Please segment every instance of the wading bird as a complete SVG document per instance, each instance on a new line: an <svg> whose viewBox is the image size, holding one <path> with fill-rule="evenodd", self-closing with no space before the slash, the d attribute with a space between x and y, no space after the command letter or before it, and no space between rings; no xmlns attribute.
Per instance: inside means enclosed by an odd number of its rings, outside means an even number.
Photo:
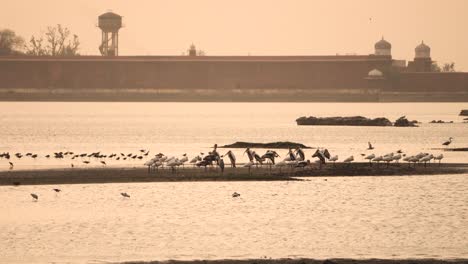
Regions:
<svg viewBox="0 0 468 264"><path fill-rule="evenodd" d="M302 161L306 160L305 159L305 155L303 150L299 147L295 150L296 154L297 160Z"/></svg>
<svg viewBox="0 0 468 264"><path fill-rule="evenodd" d="M224 156L226 156L227 155L230 161L231 165L231 167L235 168L236 166L236 158L234 154L230 149Z"/></svg>
<svg viewBox="0 0 468 264"><path fill-rule="evenodd" d="M453 138L452 137L448 137L450 138L441 145L448 146L452 143Z"/></svg>

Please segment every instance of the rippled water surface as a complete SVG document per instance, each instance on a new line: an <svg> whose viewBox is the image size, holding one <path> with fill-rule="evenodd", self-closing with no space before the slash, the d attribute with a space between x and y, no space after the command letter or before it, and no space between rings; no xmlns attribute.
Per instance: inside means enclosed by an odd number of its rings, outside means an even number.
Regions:
<svg viewBox="0 0 468 264"><path fill-rule="evenodd" d="M253 258L267 257L356 258L468 258L468 175L450 175L406 177L350 177L316 178L299 182L225 182L145 183L0 187L0 263L63 262L73 263L134 260ZM367 153L367 142L371 141L376 148L371 152L380 155L400 149L409 154L421 152L441 153L441 143L449 137L454 137L452 147L468 147L468 126L458 114L461 109L468 109L467 103L397 103L391 104L353 103L69 103L12 103L0 102L0 153L32 152L39 155L36 159L11 157L15 170L57 167L104 166L93 159L90 165L84 165L81 159L47 159L44 155L59 151L117 153L136 153L141 149L177 156L186 153L190 156L210 150L214 143L221 145L239 141L267 142L284 140L300 142L313 147L327 147L333 155L338 154L341 159L353 154L357 161L362 160L360 153ZM306 115L387 117L393 121L403 115L422 122L418 128L374 127L297 126L294 119ZM444 152L444 162L468 162L467 152ZM143 160L107 160L108 166L142 166ZM456 122L452 124L428 124L432 119ZM0 158L0 171L9 169L8 161ZM237 149L236 154L241 163L247 158ZM33 202L30 193L39 194L39 201ZM129 199L121 198L120 191L132 195ZM232 198L232 192L240 192L241 198ZM63 191L57 194L51 190L58 187ZM307 150L308 158L313 150Z"/></svg>
<svg viewBox="0 0 468 264"><path fill-rule="evenodd" d="M61 193L55 194L52 190L55 186L34 186L0 187L0 259L3 263L68 261L72 262L179 259L201 259L278 257L309 257L316 258L339 257L368 258L468 258L468 175L442 175L438 176L393 177L351 177L315 178L302 182L218 182L63 185ZM33 202L30 196L31 191L39 195L39 202ZM132 195L129 199L121 198L120 191ZM231 198L234 191L241 193L240 198Z"/></svg>

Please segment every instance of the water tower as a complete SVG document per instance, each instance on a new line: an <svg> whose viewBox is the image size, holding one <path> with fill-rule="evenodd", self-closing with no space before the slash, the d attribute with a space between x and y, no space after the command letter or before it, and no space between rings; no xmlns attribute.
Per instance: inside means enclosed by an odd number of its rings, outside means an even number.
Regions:
<svg viewBox="0 0 468 264"><path fill-rule="evenodd" d="M99 47L100 52L104 56L118 56L118 32L122 25L122 17L112 12L108 12L103 14L98 17L98 26L102 31L102 41Z"/></svg>

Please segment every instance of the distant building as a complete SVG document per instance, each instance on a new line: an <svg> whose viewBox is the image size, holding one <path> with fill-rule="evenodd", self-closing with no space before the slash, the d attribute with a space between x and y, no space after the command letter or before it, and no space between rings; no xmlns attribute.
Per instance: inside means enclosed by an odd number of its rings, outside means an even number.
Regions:
<svg viewBox="0 0 468 264"><path fill-rule="evenodd" d="M392 48L391 44L382 37L382 39L375 44L375 55L384 56L391 56L391 48Z"/></svg>
<svg viewBox="0 0 468 264"><path fill-rule="evenodd" d="M408 64L408 72L431 72L431 66L433 62L430 54L431 50L429 46L428 46L422 41L415 49L415 56L414 61L410 61Z"/></svg>

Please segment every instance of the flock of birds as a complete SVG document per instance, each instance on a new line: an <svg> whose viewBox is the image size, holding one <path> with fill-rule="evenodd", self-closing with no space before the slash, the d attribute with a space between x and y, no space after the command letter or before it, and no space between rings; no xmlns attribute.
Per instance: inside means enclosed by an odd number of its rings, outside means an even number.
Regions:
<svg viewBox="0 0 468 264"><path fill-rule="evenodd" d="M262 156L248 147L242 154L247 155L249 162L242 164L238 164L235 155L231 150L227 151L224 155L219 155L216 143L213 149L207 154L201 153L190 160L186 153L179 157L171 156L167 156L160 152L143 164L151 171L166 167L171 169L174 173L178 167L188 164L198 167L204 167L218 165L222 173L226 165L224 161L225 156L229 159L231 168L235 168L239 165L243 167L249 168L265 165L277 167L305 168L313 163L307 158L303 149L299 148L289 150L283 159L278 162L277 159L281 157L275 150L267 150ZM408 162L409 165L423 163L425 167L428 162L435 161L441 162L445 155L441 154L435 156L430 153L419 153L415 155L407 156L401 149L397 151L378 156L374 153L367 155L362 152L361 156L372 165L372 163L386 163L388 167L391 162L398 163L402 160ZM313 162L321 165L330 162L334 163L340 160L338 155L331 156L330 152L326 149L317 149L311 157L317 159ZM353 156L349 156L341 162L349 164L356 160ZM449 138L449 140L441 144L447 146L452 142L452 138ZM367 150L374 150L373 146L369 141Z"/></svg>
<svg viewBox="0 0 468 264"><path fill-rule="evenodd" d="M144 163L150 169L155 169L166 166L173 170L177 167L184 166L187 162L198 167L206 167L215 163L224 171L224 157L228 157L231 167L235 168L238 164L236 162L236 157L231 150L227 151L224 155L219 155L216 143L213 149L206 155L201 153L190 160L185 153L179 158L173 156L169 157L161 153L156 154L155 157ZM268 150L261 156L248 147L243 154L248 156L249 161L242 166L249 168L249 173L251 167L257 167L266 164L270 166L282 167L286 166L303 168L311 164L310 160L305 160L306 156L302 148L290 149L282 160L277 163L277 158L281 157L275 150ZM440 162L444 158L443 154L436 156L429 153L421 153L414 155L408 156L398 149L398 151L379 156L372 154L369 155L361 154L370 164L384 162L388 165L392 162L398 163L401 159L409 164L424 163L424 165L433 160ZM68 156L72 159L81 158L92 158L101 159L105 158L122 159L141 159L145 156L149 156L149 151L142 149L139 154L128 154L120 153L120 155L115 154L105 155L99 152L76 154L72 152L58 152L53 154L54 158L62 159ZM339 160L338 154L332 157L327 149L317 149L312 156L318 159L314 163L324 164L328 161L333 163ZM344 163L350 163L354 161L354 156L350 156L342 161ZM1 153L0 158L11 159L10 153ZM33 158L37 158L39 154L27 153L24 156ZM30 195L34 201L39 201L39 195L32 193ZM131 197L127 192L121 192L120 195L126 199ZM451 144L453 138L450 138L441 145L447 146ZM369 141L367 150L374 150L373 146ZM235 192L232 195L233 198L241 197L239 193ZM56 193L62 192L60 188L51 189ZM23 157L21 153L13 154L19 159ZM45 155L46 159L52 157L51 155ZM82 162L88 164L90 160L86 160ZM103 160L99 160L102 164L106 164ZM11 161L9 166L14 167Z"/></svg>
<svg viewBox="0 0 468 264"><path fill-rule="evenodd" d="M70 165L72 168L76 166L75 165L74 161L87 165L93 163L97 163L103 166L107 166L106 159L117 160L115 161L136 160L141 160L145 157L149 155L150 151L148 150L142 149L137 153L112 153L108 155L100 152L84 153L75 153L70 151L64 152L55 152L52 154L48 154L44 156L44 158L51 159L62 159L69 158L71 162ZM6 159L9 163L10 169L13 169L15 164L14 165L13 159L15 158L19 160L25 158L30 158L35 159L39 157L39 154L29 152L24 154L19 152L14 154L10 154L9 152L0 153L0 159Z"/></svg>
<svg viewBox="0 0 468 264"><path fill-rule="evenodd" d="M258 154L255 150L248 148L242 154L248 156L248 163L238 164L235 154L230 150L223 155L219 155L216 143L213 150L205 154L201 153L190 160L185 152L181 157L169 156L159 153L143 164L151 171L166 167L171 169L175 172L177 168L189 165L200 167L204 167L217 165L223 172L226 165L223 158L228 158L230 166L234 168L238 166L249 168L265 165L277 167L294 167L303 168L308 166L313 163L307 158L302 148L290 149L281 161L277 160L282 157L274 150L268 150L262 155ZM141 149L136 153L112 153L108 155L100 152L84 153L75 153L70 151L64 152L56 152L43 156L47 158L61 159L68 158L72 161L71 168L75 166L73 162L75 160L87 165L93 162L106 167L106 159L117 160L141 160L149 155L150 150ZM445 155L441 154L436 156L430 153L419 153L415 155L408 156L400 150L382 155L371 154L367 155L362 152L361 156L372 165L372 163L387 163L388 166L391 162L397 163L401 160L414 164L421 163L427 164L428 162L435 161L441 162ZM311 158L318 158L313 162L321 165L330 162L334 163L340 160L338 155L331 156L327 149L317 149ZM19 159L26 158L37 159L39 155L31 152L23 154L19 153L12 154L6 152L0 154L0 159L7 159L10 166L10 170L14 168L13 158ZM343 163L351 163L355 161L354 156L350 156L342 160ZM453 138L451 137L441 144L448 147L452 142ZM372 150L375 148L369 141L367 150Z"/></svg>

